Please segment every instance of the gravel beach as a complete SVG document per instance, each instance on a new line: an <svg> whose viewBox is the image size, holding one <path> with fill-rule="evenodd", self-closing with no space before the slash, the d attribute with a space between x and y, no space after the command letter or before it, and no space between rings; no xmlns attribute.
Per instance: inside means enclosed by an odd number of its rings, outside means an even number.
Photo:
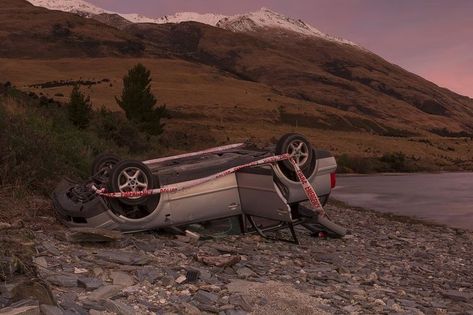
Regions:
<svg viewBox="0 0 473 315"><path fill-rule="evenodd" d="M21 300L5 311L21 307L39 308L45 314L290 314L473 314L473 232L428 224L402 217L378 213L334 203L326 208L333 220L349 229L350 233L341 239L311 237L304 229L299 230L301 245L266 240L256 235L241 235L198 240L191 237L149 232L123 236L112 242L100 243L72 243L67 237L69 231L49 218L50 225L40 224L34 229L36 255L34 259L38 279L34 280L52 292L51 302L40 296L40 301L24 300L19 288L24 284L2 284L0 303L5 306L16 300Z"/></svg>

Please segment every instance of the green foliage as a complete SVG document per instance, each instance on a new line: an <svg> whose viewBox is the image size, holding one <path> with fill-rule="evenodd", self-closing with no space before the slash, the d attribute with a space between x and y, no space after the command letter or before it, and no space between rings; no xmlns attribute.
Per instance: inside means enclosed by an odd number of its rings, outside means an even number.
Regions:
<svg viewBox="0 0 473 315"><path fill-rule="evenodd" d="M34 99L18 92L16 97L12 97L11 93L5 97L0 96L0 185L9 185L20 186L33 191L50 194L56 185L58 179L64 176L73 177L84 177L88 176L91 161L95 155L103 151L120 152L119 148L112 143L98 137L95 133L85 129L79 129L68 120L68 110L57 106L42 107L38 99ZM7 100L10 105L8 111L3 103ZM15 109L11 111L11 105L15 102Z"/></svg>
<svg viewBox="0 0 473 315"><path fill-rule="evenodd" d="M336 158L338 167L337 172L342 173L359 173L363 174L376 172L377 170L381 168L382 164L375 158L367 158L356 156L350 156L346 154L342 154L342 155Z"/></svg>
<svg viewBox="0 0 473 315"><path fill-rule="evenodd" d="M352 156L345 154L343 154L337 158L338 167L337 172L342 173L359 173L392 172L412 172L429 169L426 167L422 168L415 162L419 162L413 157L408 157L402 152L395 152L393 153L386 153L382 156L377 158L375 157L368 157Z"/></svg>
<svg viewBox="0 0 473 315"><path fill-rule="evenodd" d="M393 153L385 153L380 159L380 161L386 163L392 170L400 172L407 171L408 171L407 159L406 155L402 152L397 152Z"/></svg>
<svg viewBox="0 0 473 315"><path fill-rule="evenodd" d="M76 84L73 89L70 96L70 100L68 106L68 118L73 124L79 128L84 129L88 126L90 122L90 118L92 107L90 103L90 98L85 96L80 90Z"/></svg>
<svg viewBox="0 0 473 315"><path fill-rule="evenodd" d="M103 108L97 112L92 128L99 137L113 142L120 147L126 147L130 153L140 153L145 152L148 148L152 147L149 143L148 138L138 130L137 126L126 119L121 113L111 112Z"/></svg>
<svg viewBox="0 0 473 315"><path fill-rule="evenodd" d="M121 98L116 98L117 103L125 112L127 118L139 126L141 130L145 131L151 135L158 135L162 133L165 124L161 123L161 119L168 117L168 114L165 105L156 107L157 100L151 92L151 73L143 64L138 64L131 69L130 69L123 79L123 88Z"/></svg>
<svg viewBox="0 0 473 315"><path fill-rule="evenodd" d="M105 152L112 152L124 158L141 159L148 156L162 153L157 137L149 135L139 130L137 125L127 120L123 113L113 113L103 109L97 112L90 112L90 122L88 128L78 128L68 118L70 114L70 106L64 107L53 100L46 105L38 98L15 89L11 88L5 91L0 91L0 186L24 187L26 191L40 192L49 195L62 177L66 176L71 178L88 177L92 160L97 154Z"/></svg>

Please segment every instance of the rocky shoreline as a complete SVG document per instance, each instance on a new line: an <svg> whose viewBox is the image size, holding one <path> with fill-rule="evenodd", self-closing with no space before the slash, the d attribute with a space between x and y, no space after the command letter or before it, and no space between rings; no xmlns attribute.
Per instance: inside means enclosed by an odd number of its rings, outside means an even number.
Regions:
<svg viewBox="0 0 473 315"><path fill-rule="evenodd" d="M2 307L20 300L5 310L9 314L39 314L39 310L44 314L284 314L292 313L309 314L473 314L473 233L465 231L350 207L335 203L326 208L332 220L350 229L350 234L340 240L311 237L304 229L299 231L301 245L266 240L256 235L240 235L198 240L190 236L179 236L150 232L118 237L115 241L103 243L74 243L64 236L69 232L50 218L42 218L49 224L38 224L34 232L36 240L36 256L34 260L38 279L28 279L25 285L40 287L39 302L27 298L27 290L19 288L24 284L2 284L0 300ZM38 313L12 313L21 308L28 308Z"/></svg>

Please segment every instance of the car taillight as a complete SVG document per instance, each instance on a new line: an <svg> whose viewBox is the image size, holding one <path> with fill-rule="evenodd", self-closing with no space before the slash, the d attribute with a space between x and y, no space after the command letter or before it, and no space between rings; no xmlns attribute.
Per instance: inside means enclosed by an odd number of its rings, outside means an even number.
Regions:
<svg viewBox="0 0 473 315"><path fill-rule="evenodd" d="M335 172L330 174L331 185L331 189L335 188L336 184L336 174Z"/></svg>

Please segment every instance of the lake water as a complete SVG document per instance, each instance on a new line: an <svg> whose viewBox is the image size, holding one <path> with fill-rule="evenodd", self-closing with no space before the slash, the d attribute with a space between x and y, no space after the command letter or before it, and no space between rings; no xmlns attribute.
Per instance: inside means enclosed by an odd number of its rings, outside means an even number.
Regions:
<svg viewBox="0 0 473 315"><path fill-rule="evenodd" d="M371 175L337 176L337 186L333 192L332 197L353 206L357 206L374 210L410 216L425 220L473 230L473 173L439 173L439 174Z"/></svg>

